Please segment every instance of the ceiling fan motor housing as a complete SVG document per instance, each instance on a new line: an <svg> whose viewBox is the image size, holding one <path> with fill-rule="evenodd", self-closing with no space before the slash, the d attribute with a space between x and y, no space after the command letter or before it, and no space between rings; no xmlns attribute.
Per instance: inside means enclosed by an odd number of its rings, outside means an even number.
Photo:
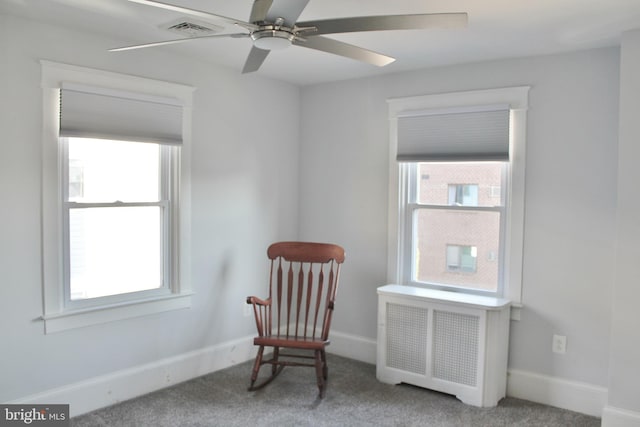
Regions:
<svg viewBox="0 0 640 427"><path fill-rule="evenodd" d="M292 29L280 26L266 25L267 26L262 26L257 30L253 31L250 35L255 47L264 50L277 50L286 48L291 45L296 36Z"/></svg>

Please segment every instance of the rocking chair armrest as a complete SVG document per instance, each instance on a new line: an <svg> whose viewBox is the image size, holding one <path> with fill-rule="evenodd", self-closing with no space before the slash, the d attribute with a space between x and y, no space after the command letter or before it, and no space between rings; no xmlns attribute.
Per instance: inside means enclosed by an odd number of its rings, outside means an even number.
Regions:
<svg viewBox="0 0 640 427"><path fill-rule="evenodd" d="M262 306L267 306L271 305L271 301L269 300L263 300L257 297L253 296L248 296L246 301L248 305L249 304L257 305Z"/></svg>
<svg viewBox="0 0 640 427"><path fill-rule="evenodd" d="M259 336L265 336L265 331L271 328L270 314L271 306L271 299L263 300L257 297L253 296L248 296L246 302L253 306L253 310L255 318L257 330Z"/></svg>

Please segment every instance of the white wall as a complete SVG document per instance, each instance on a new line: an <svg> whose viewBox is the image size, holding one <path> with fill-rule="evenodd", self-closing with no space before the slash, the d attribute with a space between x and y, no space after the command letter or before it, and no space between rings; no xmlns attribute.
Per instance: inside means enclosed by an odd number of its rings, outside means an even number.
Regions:
<svg viewBox="0 0 640 427"><path fill-rule="evenodd" d="M297 166L299 127L299 89L287 84L246 75L208 63L180 57L158 50L139 51L135 54L115 54L106 52L107 47L122 44L122 40L110 40L7 16L0 15L0 175L0 402L11 401L48 390L218 345L256 333L253 319L243 316L242 308L247 294L265 294L267 269L266 247L273 240L297 238ZM182 266L191 270L192 286L195 293L192 307L188 309L45 335L38 317L42 315L41 245L41 99L39 58L187 84L197 88L194 95L191 172L192 208L191 265ZM256 99L273 98L280 100L279 108L267 109L251 103Z"/></svg>
<svg viewBox="0 0 640 427"><path fill-rule="evenodd" d="M640 146L638 142L640 135L640 54L640 30L624 34L621 53L620 102L620 123L617 190L617 244L615 286L613 294L609 391L609 398L603 421L603 426L640 426L640 328L640 311L637 304L640 299L640 286L638 286L638 262L640 235L640 199L636 197L640 174L638 163L640 156Z"/></svg>
<svg viewBox="0 0 640 427"><path fill-rule="evenodd" d="M525 237L523 276L523 308L520 321L512 321L509 368L513 370L591 385L599 389L607 385L613 272L614 266L619 50L612 48L559 55L471 64L307 87L302 90L301 204L300 235L304 239L334 241L345 246L347 257L342 276L333 330L371 339L376 337L376 288L385 284L387 255L388 149L387 98L522 85L531 85L527 138ZM567 335L567 354L559 355L550 352L553 333Z"/></svg>

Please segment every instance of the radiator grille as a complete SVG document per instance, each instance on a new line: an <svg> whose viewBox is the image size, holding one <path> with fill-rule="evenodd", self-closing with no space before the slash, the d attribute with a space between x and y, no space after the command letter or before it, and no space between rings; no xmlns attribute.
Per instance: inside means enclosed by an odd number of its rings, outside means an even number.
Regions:
<svg viewBox="0 0 640 427"><path fill-rule="evenodd" d="M387 366L418 374L425 375L427 365L426 361L427 349L428 309L388 303L386 312L387 342Z"/></svg>
<svg viewBox="0 0 640 427"><path fill-rule="evenodd" d="M476 386L477 374L479 323L479 318L475 316L436 310L433 314L434 329L433 350L433 377L465 385Z"/></svg>

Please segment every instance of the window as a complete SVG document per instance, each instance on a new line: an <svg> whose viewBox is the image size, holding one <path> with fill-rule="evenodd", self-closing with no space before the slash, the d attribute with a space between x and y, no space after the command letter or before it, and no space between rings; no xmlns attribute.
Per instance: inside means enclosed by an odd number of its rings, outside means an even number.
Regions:
<svg viewBox="0 0 640 427"><path fill-rule="evenodd" d="M63 178L68 176L68 183L64 184L62 194L65 266L65 284L66 304L70 306L104 303L105 298L136 292L164 293L170 275L171 242L167 239L170 235L172 195L167 185L172 180L171 157L175 148L157 144L82 138L61 138L60 145L61 151L66 154L63 159Z"/></svg>
<svg viewBox="0 0 640 427"><path fill-rule="evenodd" d="M406 170L407 182L405 233L410 237L407 241L407 253L413 254L409 261L411 273L410 282L414 284L459 288L499 293L501 266L500 259L496 263L495 254L500 252L506 218L503 199L490 197L490 187L505 188L507 162L411 162L400 166ZM450 184L462 180L473 180L479 184Z"/></svg>
<svg viewBox="0 0 640 427"><path fill-rule="evenodd" d="M391 159L389 243L390 247L389 282L460 292L510 298L516 306L521 303L521 280L524 207L524 147L528 87L420 96L389 100L391 145L396 157Z"/></svg>
<svg viewBox="0 0 640 427"><path fill-rule="evenodd" d="M44 319L46 333L187 307L191 304L187 271L178 267L188 261L189 207L189 188L184 176L189 170L188 128L192 88L180 85L68 65L42 61L43 95L43 221Z"/></svg>

